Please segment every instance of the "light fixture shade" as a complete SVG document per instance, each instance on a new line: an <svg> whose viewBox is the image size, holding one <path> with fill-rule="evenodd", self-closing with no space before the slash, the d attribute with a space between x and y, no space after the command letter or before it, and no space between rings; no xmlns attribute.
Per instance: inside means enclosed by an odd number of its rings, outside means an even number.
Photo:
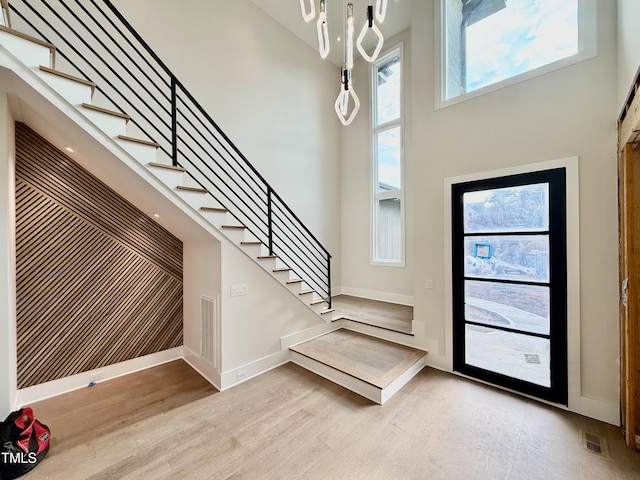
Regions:
<svg viewBox="0 0 640 480"><path fill-rule="evenodd" d="M350 125L356 117L360 107L360 102L358 96L351 83L351 70L347 68L344 64L341 73L341 87L340 92L335 102L334 107L337 115L342 124L346 126ZM353 101L353 106L350 114L349 112L349 107L352 99Z"/></svg>
<svg viewBox="0 0 640 480"><path fill-rule="evenodd" d="M308 23L315 18L316 13L315 4L315 0L305 0L300 0L301 11L304 21ZM306 2L308 1L309 5L309 11L307 11Z"/></svg>
<svg viewBox="0 0 640 480"><path fill-rule="evenodd" d="M317 26L318 40L320 56L324 59L326 59L330 51L330 41L328 31L327 19L326 10L326 4L325 0L320 0L320 6L319 17L317 22Z"/></svg>
<svg viewBox="0 0 640 480"><path fill-rule="evenodd" d="M365 22L357 40L357 48L363 58L370 63L375 61L379 55L381 51L384 44L384 38L381 32L375 23L372 20L370 28L368 23L369 22ZM373 33L377 36L378 42L374 51L372 55L369 55L364 48L362 44L369 28L371 29Z"/></svg>
<svg viewBox="0 0 640 480"><path fill-rule="evenodd" d="M353 68L354 62L354 29L353 5L351 2L347 4L346 30L345 57L346 68L350 69Z"/></svg>
<svg viewBox="0 0 640 480"><path fill-rule="evenodd" d="M381 23L383 22L386 16L387 6L388 1L386 0L376 0L375 9L375 17L378 22Z"/></svg>

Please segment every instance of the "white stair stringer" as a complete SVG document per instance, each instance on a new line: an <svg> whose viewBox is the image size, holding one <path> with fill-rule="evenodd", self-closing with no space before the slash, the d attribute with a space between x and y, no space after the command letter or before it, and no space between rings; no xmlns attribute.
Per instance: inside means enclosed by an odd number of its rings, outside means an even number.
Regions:
<svg viewBox="0 0 640 480"><path fill-rule="evenodd" d="M95 87L89 81L76 82L39 68L52 69L55 64L55 47L39 41L34 41L10 33L9 29L0 27L0 66L12 71L44 99L112 153L116 157L166 196L181 199L191 210L200 220L213 227L218 234L226 238L242 250L295 297L326 322L331 322L330 315L322 315L328 305L316 293L299 295L302 285L298 288L287 282L296 277L292 270L282 266L270 269L262 265L266 260L257 258L267 254L265 245L257 242L246 229L232 228L225 229L224 225L239 226L228 212L201 211L202 207L221 208L209 193L178 189L184 184L187 173L183 170L174 170L154 165L157 158L157 146L149 141L133 141L126 137L128 117L117 112L110 113L99 107L91 108L90 102Z"/></svg>

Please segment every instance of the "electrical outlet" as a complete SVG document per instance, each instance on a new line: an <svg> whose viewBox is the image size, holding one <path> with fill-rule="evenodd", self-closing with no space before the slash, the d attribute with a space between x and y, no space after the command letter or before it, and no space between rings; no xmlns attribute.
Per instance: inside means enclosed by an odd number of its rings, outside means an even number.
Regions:
<svg viewBox="0 0 640 480"><path fill-rule="evenodd" d="M237 373L237 379L238 381L243 380L247 378L247 370L244 370Z"/></svg>
<svg viewBox="0 0 640 480"><path fill-rule="evenodd" d="M90 374L90 377L91 381L96 382L104 379L104 372L102 371L98 371Z"/></svg>
<svg viewBox="0 0 640 480"><path fill-rule="evenodd" d="M434 283L432 279L428 279L426 285L428 290L429 289L433 289L434 287Z"/></svg>
<svg viewBox="0 0 640 480"><path fill-rule="evenodd" d="M247 284L238 284L236 285L232 285L231 288L231 296L238 296L247 295L248 291L248 287Z"/></svg>

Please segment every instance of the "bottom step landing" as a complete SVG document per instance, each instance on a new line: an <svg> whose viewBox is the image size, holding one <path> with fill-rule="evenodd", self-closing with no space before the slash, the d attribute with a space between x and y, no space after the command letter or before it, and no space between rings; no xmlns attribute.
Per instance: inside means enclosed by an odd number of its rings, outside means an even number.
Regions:
<svg viewBox="0 0 640 480"><path fill-rule="evenodd" d="M427 352L376 338L344 329L339 329L290 348L291 361L303 367L381 405L387 401L425 367Z"/></svg>

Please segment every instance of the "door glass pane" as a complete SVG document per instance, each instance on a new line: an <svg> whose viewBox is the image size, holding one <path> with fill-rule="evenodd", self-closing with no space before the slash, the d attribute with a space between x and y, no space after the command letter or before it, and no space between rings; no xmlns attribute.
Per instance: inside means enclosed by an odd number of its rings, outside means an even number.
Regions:
<svg viewBox="0 0 640 480"><path fill-rule="evenodd" d="M550 341L547 339L512 333L485 327L466 324L465 336L465 360L467 364L539 385L545 387L550 387Z"/></svg>
<svg viewBox="0 0 640 480"><path fill-rule="evenodd" d="M377 201L376 223L377 221L376 230L377 237L376 246L376 261L382 261L401 262L401 244L402 240L401 231L401 202L399 198L392 198Z"/></svg>
<svg viewBox="0 0 640 480"><path fill-rule="evenodd" d="M549 192L548 183L535 184L463 193L464 233L471 233L521 232L540 231L545 231L549 230L548 213Z"/></svg>
<svg viewBox="0 0 640 480"><path fill-rule="evenodd" d="M376 112L377 114L376 125L381 125L390 121L396 120L400 117L401 83L401 69L400 56L398 55L378 67L377 72Z"/></svg>
<svg viewBox="0 0 640 480"><path fill-rule="evenodd" d="M543 286L505 284L501 283L473 281L465 281L465 320L490 325L499 325L521 331L548 335L550 331L550 324L549 320L550 304L549 287Z"/></svg>
<svg viewBox="0 0 640 480"><path fill-rule="evenodd" d="M472 277L532 282L549 282L549 240L548 235L503 235L501 236L481 236L465 237L465 276Z"/></svg>
<svg viewBox="0 0 640 480"><path fill-rule="evenodd" d="M381 132L376 135L377 152L377 172L378 180L377 191L381 192L401 189L402 185L401 180L401 131L399 126L391 129Z"/></svg>

